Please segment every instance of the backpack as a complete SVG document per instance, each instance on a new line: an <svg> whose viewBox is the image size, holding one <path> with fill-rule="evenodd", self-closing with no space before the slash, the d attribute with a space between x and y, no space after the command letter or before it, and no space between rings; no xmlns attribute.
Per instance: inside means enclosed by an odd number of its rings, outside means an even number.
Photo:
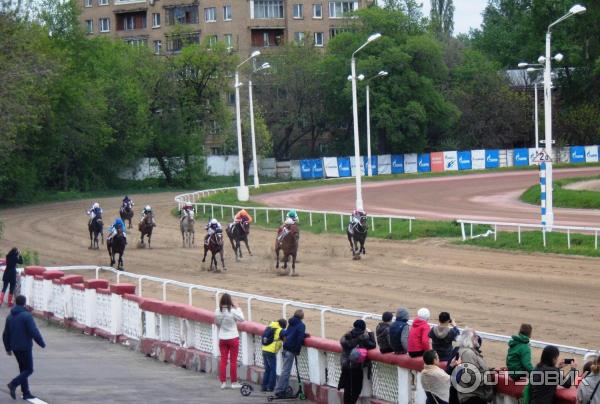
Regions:
<svg viewBox="0 0 600 404"><path fill-rule="evenodd" d="M361 364L365 362L367 357L367 349L357 346L351 350L351 351L349 355L349 362L352 364Z"/></svg>
<svg viewBox="0 0 600 404"><path fill-rule="evenodd" d="M402 346L402 335L403 329L407 326L407 322L396 321L391 324L389 329L390 343L393 350L397 353L405 353L407 348Z"/></svg>
<svg viewBox="0 0 600 404"><path fill-rule="evenodd" d="M267 327L263 333L261 338L261 342L263 346L267 346L272 344L274 342L275 338L275 329L271 327Z"/></svg>

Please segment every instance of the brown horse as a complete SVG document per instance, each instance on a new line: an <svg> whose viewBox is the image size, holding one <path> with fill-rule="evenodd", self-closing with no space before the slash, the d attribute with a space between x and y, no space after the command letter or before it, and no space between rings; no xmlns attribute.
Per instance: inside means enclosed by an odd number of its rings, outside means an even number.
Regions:
<svg viewBox="0 0 600 404"><path fill-rule="evenodd" d="M90 245L89 249L99 249L98 236L100 236L103 244L104 244L103 225L103 221L101 216L96 216L93 220L89 221L88 228L90 236Z"/></svg>
<svg viewBox="0 0 600 404"><path fill-rule="evenodd" d="M153 214L151 213L145 215L145 216L139 224L139 230L141 234L140 244L141 248L145 246L144 241L144 237L147 236L148 238L148 248L151 248L151 240L153 229L156 225Z"/></svg>
<svg viewBox="0 0 600 404"><path fill-rule="evenodd" d="M279 269L279 256L280 250L283 250L283 268L287 270L288 259L291 255L292 261L292 270L290 274L292 276L297 276L295 270L295 266L299 242L299 230L297 224L290 225L284 225L278 233L275 244L276 262L276 268Z"/></svg>
<svg viewBox="0 0 600 404"><path fill-rule="evenodd" d="M366 255L366 251L364 245L365 244L368 232L367 217L361 214L360 217L359 222L353 224L352 222L348 224L347 231L347 235L353 256L353 260L359 260L361 257L361 253Z"/></svg>
<svg viewBox="0 0 600 404"><path fill-rule="evenodd" d="M128 228L131 229L132 227L132 221L134 214L133 208L132 208L131 204L127 204L127 205L121 207L119 212L120 216L124 223L127 221L128 223Z"/></svg>
<svg viewBox="0 0 600 404"><path fill-rule="evenodd" d="M204 248L204 255L202 261L204 264L208 251L212 252L211 253L211 258L209 271L220 272L218 268L218 262L216 256L218 254L220 255L223 271L227 269L224 264L223 249L224 251L223 235L221 230L218 230L210 236L207 243L205 243Z"/></svg>

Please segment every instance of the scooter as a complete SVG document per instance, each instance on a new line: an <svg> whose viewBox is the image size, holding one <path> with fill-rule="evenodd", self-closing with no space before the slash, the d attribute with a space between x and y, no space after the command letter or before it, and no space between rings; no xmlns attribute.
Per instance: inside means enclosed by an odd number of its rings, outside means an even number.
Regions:
<svg viewBox="0 0 600 404"><path fill-rule="evenodd" d="M298 389L295 393L291 386L288 386L285 396L268 396L267 399L268 402L285 400L306 400L306 396L303 390L303 386L298 366L298 358L296 355L295 360L295 364L298 381ZM243 383L240 389L241 395L245 397L250 396L254 390L253 386L247 383Z"/></svg>

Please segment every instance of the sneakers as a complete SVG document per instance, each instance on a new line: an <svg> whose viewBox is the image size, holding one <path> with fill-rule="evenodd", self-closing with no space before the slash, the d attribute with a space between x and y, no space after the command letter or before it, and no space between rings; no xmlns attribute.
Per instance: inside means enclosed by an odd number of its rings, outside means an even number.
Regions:
<svg viewBox="0 0 600 404"><path fill-rule="evenodd" d="M29 393L25 395L24 394L22 398L25 400L35 399L38 398L30 393Z"/></svg>
<svg viewBox="0 0 600 404"><path fill-rule="evenodd" d="M237 382L233 383L231 385L232 390L233 389L239 389L243 386L239 383Z"/></svg>
<svg viewBox="0 0 600 404"><path fill-rule="evenodd" d="M227 384L228 383L224 382L222 383L221 384L221 389L225 389L227 388Z"/></svg>
<svg viewBox="0 0 600 404"><path fill-rule="evenodd" d="M12 384L11 383L7 384L7 385L9 392L10 395L13 400L16 400L16 386L12 386Z"/></svg>

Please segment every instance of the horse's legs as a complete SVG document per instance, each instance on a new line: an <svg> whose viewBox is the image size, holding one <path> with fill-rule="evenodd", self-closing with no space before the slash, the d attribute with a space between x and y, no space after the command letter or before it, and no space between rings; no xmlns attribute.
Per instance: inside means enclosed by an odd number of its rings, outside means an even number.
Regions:
<svg viewBox="0 0 600 404"><path fill-rule="evenodd" d="M123 265L124 267L123 260L123 254L121 253L119 253L118 265L118 269L121 270L123 270Z"/></svg>
<svg viewBox="0 0 600 404"><path fill-rule="evenodd" d="M222 247L219 251L219 254L220 256L223 269L223 270L227 270L226 269L224 261L224 258L223 249Z"/></svg>
<svg viewBox="0 0 600 404"><path fill-rule="evenodd" d="M276 267L278 270L279 266L279 255L280 249L278 248L276 248Z"/></svg>
<svg viewBox="0 0 600 404"><path fill-rule="evenodd" d="M236 254L239 254L239 258L243 258L242 253L241 243L240 239L237 239L236 242Z"/></svg>
<svg viewBox="0 0 600 404"><path fill-rule="evenodd" d="M151 239L152 233L149 233L148 236L148 248L151 249Z"/></svg>
<svg viewBox="0 0 600 404"><path fill-rule="evenodd" d="M355 253L355 247L353 242L352 235L349 233L347 233L348 240L350 245L353 256Z"/></svg>
<svg viewBox="0 0 600 404"><path fill-rule="evenodd" d="M204 264L207 254L208 250L206 244L204 247L204 253L202 261Z"/></svg>
<svg viewBox="0 0 600 404"><path fill-rule="evenodd" d="M292 253L291 255L292 259L292 276L294 276L296 275L295 270L296 257L296 253Z"/></svg>
<svg viewBox="0 0 600 404"><path fill-rule="evenodd" d="M182 245L185 249L186 245L186 234L182 229L181 233L182 237Z"/></svg>
<svg viewBox="0 0 600 404"><path fill-rule="evenodd" d="M243 239L245 240L243 240L245 244L247 249L250 256L252 256L252 253L249 247L249 245L247 237L245 238Z"/></svg>

